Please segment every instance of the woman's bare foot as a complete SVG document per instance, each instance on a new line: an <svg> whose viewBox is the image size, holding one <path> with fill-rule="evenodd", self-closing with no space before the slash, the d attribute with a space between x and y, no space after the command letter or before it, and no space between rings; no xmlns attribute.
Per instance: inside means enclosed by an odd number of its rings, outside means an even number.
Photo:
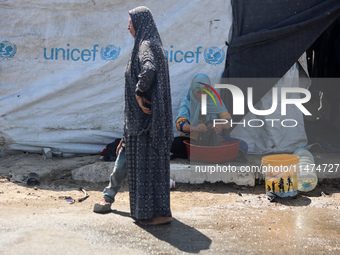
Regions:
<svg viewBox="0 0 340 255"><path fill-rule="evenodd" d="M141 225L150 226L159 225L168 224L172 222L172 216L156 216L151 219L143 220L139 220L139 222Z"/></svg>

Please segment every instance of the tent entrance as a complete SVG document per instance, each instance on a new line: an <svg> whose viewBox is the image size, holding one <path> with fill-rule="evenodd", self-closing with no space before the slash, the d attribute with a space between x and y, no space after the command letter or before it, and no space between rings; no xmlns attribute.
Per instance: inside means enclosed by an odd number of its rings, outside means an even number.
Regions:
<svg viewBox="0 0 340 255"><path fill-rule="evenodd" d="M313 117L305 117L305 126L309 144L318 143L328 152L340 152L340 81L340 17L330 25L312 45L307 51L308 67L310 76L312 79L310 90L312 94L312 98L306 107L313 113Z"/></svg>

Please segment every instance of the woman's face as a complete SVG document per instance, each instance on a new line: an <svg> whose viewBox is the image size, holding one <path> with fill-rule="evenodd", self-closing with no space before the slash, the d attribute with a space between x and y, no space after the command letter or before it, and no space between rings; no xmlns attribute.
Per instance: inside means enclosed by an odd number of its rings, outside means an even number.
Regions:
<svg viewBox="0 0 340 255"><path fill-rule="evenodd" d="M130 32L133 38L135 38L135 29L134 29L132 21L131 16L129 16L129 23L127 28Z"/></svg>
<svg viewBox="0 0 340 255"><path fill-rule="evenodd" d="M206 92L200 89L195 93L195 95L196 99L200 102L201 102L201 98L202 94L208 94ZM205 89L207 89L206 86Z"/></svg>

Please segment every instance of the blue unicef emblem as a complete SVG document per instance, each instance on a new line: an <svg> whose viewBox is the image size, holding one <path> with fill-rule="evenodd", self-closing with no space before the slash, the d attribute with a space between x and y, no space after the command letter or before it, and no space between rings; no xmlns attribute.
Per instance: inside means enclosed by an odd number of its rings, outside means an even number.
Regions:
<svg viewBox="0 0 340 255"><path fill-rule="evenodd" d="M101 53L101 58L104 60L111 61L117 59L120 53L120 48L113 45L108 45L106 46L101 48L100 55Z"/></svg>
<svg viewBox="0 0 340 255"><path fill-rule="evenodd" d="M0 57L4 59L8 59L13 58L17 51L17 49L16 45L8 41L2 41L0 44Z"/></svg>
<svg viewBox="0 0 340 255"><path fill-rule="evenodd" d="M213 65L217 65L221 63L222 63L225 58L225 52L223 48L221 49L217 47L212 47L210 48L205 50L204 53L204 58L207 63Z"/></svg>

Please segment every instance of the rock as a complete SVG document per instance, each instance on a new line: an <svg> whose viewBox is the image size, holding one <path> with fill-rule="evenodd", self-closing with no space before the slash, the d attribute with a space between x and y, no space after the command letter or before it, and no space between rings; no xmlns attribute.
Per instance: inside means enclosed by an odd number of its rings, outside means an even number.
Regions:
<svg viewBox="0 0 340 255"><path fill-rule="evenodd" d="M43 155L44 159L47 159L52 158L52 150L49 148L42 148L42 157Z"/></svg>
<svg viewBox="0 0 340 255"><path fill-rule="evenodd" d="M96 163L84 166L74 170L71 172L73 180L77 180L84 181L95 183L102 182L108 182L109 180L110 175L112 172L115 162L96 162Z"/></svg>

